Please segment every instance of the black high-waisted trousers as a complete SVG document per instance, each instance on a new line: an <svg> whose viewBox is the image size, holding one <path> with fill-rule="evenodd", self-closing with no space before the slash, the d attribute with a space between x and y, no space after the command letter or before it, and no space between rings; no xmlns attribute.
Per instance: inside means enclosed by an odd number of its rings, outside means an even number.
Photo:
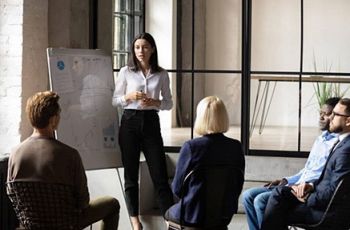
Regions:
<svg viewBox="0 0 350 230"><path fill-rule="evenodd" d="M139 215L139 198L138 194L139 188L138 180L140 151L143 151L157 195L157 199L162 215L164 215L166 211L173 203L173 195L168 183L168 177L166 167L165 153L163 147L163 142L160 130L160 125L158 113L156 110L132 110L126 109L123 114L121 121L121 125L119 135L119 139L122 155L122 161L124 166L125 194L126 203L130 217Z"/></svg>

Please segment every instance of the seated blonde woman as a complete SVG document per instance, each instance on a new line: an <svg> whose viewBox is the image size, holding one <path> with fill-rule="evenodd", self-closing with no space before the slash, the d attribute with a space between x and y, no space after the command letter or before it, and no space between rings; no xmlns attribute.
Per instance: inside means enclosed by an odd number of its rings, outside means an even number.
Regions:
<svg viewBox="0 0 350 230"><path fill-rule="evenodd" d="M231 220L233 214L237 212L238 202L238 197L241 191L244 178L243 174L245 166L245 160L242 151L241 143L237 140L227 137L223 134L229 129L229 121L226 108L222 100L215 96L210 96L201 100L197 107L197 115L194 127L194 131L201 136L197 138L185 142L181 149L179 159L177 163L175 176L172 185L173 193L179 198L181 194L182 185L185 177L190 171L200 166L228 165L239 169L242 176L239 179L237 188L233 188L226 201L228 205L224 212L225 219L223 224L225 230L227 225ZM185 193L178 203L169 208L165 215L166 219L171 222L180 223L181 205L181 199L183 204L183 224L186 226L202 226L206 218L204 209L205 205L200 203L203 202L200 194L204 181L197 181L195 178L186 184L184 189ZM215 195L215 187L213 189Z"/></svg>

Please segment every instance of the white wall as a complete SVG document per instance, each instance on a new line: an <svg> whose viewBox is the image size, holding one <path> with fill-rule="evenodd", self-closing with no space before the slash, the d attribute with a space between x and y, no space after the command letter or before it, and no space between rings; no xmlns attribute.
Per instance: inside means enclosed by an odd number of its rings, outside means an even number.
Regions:
<svg viewBox="0 0 350 230"><path fill-rule="evenodd" d="M176 40L176 11L175 9L176 5L176 1L153 0L151 1L146 1L146 23L145 30L151 34L154 38L156 42L158 53L158 58L160 66L166 69L174 69L176 58L175 54ZM170 128L173 120L175 116L175 109L168 111L161 111L160 113L161 127L166 128ZM173 95L175 90L173 83L175 80L170 73L169 73ZM176 101L174 96L173 96L174 106L175 108Z"/></svg>

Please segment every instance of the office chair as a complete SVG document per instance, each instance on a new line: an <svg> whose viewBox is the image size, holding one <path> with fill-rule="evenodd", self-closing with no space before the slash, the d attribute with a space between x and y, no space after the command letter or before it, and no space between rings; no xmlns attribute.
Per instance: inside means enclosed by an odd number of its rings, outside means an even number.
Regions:
<svg viewBox="0 0 350 230"><path fill-rule="evenodd" d="M6 183L7 189L7 193L12 203L13 207L22 227L26 229L44 230L74 230L78 229L78 217L79 213L75 206L75 201L71 187L66 185L42 182L16 181Z"/></svg>
<svg viewBox="0 0 350 230"><path fill-rule="evenodd" d="M321 219L318 223L312 224L295 224L291 225L289 229L295 229L299 228L306 229L329 230L329 229L336 230L341 230L350 229L350 174L344 177L339 183L336 188L334 193L328 204L326 209Z"/></svg>
<svg viewBox="0 0 350 230"><path fill-rule="evenodd" d="M179 198L181 203L180 219L180 223L176 223L168 220L169 226L168 230L226 230L228 225L232 219L232 215L227 216L227 210L234 204L230 204L227 200L234 200L237 204L240 193L241 193L244 180L244 174L242 170L229 165L215 165L211 166L204 166L193 170L187 174L182 185L182 194ZM203 223L189 224L184 222L184 217L186 211L183 202L183 198L187 191L189 181L198 179L204 181L204 184L201 191L202 194L200 202L202 203L205 210L205 214Z"/></svg>

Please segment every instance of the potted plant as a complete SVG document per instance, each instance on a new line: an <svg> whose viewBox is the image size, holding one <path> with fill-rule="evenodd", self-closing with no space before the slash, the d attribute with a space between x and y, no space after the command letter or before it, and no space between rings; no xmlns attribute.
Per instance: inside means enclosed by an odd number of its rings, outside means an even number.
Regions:
<svg viewBox="0 0 350 230"><path fill-rule="evenodd" d="M315 95L317 99L318 104L320 108L325 102L328 98L335 97L343 97L347 91L349 89L347 88L343 91L341 91L340 83L328 82L317 82L313 84L314 92ZM332 65L327 66L326 62L325 68L326 72L331 72ZM317 71L317 67L315 57L313 63L314 67L316 73ZM317 77L321 77L323 76L319 76Z"/></svg>

